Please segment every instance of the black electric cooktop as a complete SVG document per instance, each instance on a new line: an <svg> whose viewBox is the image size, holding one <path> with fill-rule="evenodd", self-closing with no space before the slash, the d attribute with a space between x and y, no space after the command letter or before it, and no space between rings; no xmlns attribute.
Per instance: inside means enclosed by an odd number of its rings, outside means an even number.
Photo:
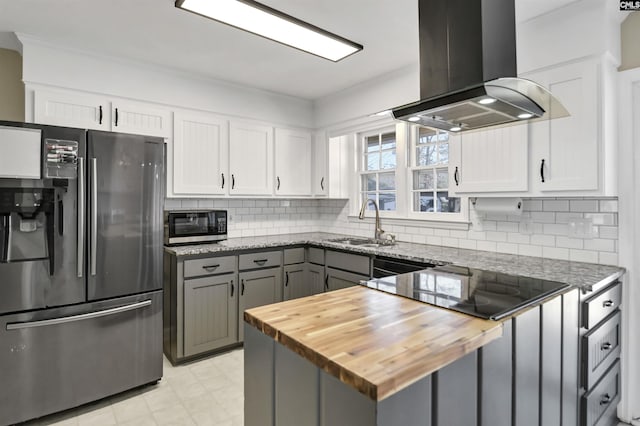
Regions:
<svg viewBox="0 0 640 426"><path fill-rule="evenodd" d="M498 320L538 301L560 292L570 286L564 283L511 275L475 269L446 265L409 273L371 280L361 283L367 287L482 318Z"/></svg>

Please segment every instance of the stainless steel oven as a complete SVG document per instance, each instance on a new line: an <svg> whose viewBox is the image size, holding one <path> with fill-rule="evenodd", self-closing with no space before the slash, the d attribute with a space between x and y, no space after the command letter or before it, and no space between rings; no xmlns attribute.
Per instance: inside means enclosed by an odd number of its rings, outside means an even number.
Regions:
<svg viewBox="0 0 640 426"><path fill-rule="evenodd" d="M182 210L180 211L165 211L164 236L164 245L170 245L209 243L227 239L227 211L223 210Z"/></svg>

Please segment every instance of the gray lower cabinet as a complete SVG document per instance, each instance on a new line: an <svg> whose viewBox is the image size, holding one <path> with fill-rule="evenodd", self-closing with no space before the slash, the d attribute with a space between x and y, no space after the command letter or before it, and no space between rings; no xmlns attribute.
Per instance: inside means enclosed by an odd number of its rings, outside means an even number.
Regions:
<svg viewBox="0 0 640 426"><path fill-rule="evenodd" d="M185 280L184 287L184 356L190 356L223 347L237 342L238 327L237 316L237 279L236 274L227 274L214 276Z"/></svg>
<svg viewBox="0 0 640 426"><path fill-rule="evenodd" d="M271 268L248 271L239 273L238 277L240 285L238 322L239 326L239 341L243 341L244 337L243 329L244 319L244 310L252 308L282 301L282 267Z"/></svg>
<svg viewBox="0 0 640 426"><path fill-rule="evenodd" d="M357 273L349 272L337 269L326 267L325 286L325 291L331 291L345 288L357 285L363 280L368 280L370 276Z"/></svg>
<svg viewBox="0 0 640 426"><path fill-rule="evenodd" d="M319 265L311 263L306 263L306 280L311 289L312 294L318 294L324 291L325 268L323 265Z"/></svg>
<svg viewBox="0 0 640 426"><path fill-rule="evenodd" d="M584 295L581 301L580 341L581 349L580 378L581 391L580 410L580 426L612 426L618 423L616 408L620 399L620 361L619 357L621 352L621 313L619 309L621 302L621 282L616 282L611 285Z"/></svg>
<svg viewBox="0 0 640 426"><path fill-rule="evenodd" d="M313 294L313 287L311 282L306 279L306 268L304 263L298 263L300 264L286 265L283 267L284 279L283 300L289 300L309 296Z"/></svg>

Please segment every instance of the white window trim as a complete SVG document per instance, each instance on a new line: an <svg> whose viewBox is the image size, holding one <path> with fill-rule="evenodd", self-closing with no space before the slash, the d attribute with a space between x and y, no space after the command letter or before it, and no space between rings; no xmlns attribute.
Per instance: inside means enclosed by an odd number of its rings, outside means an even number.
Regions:
<svg viewBox="0 0 640 426"><path fill-rule="evenodd" d="M412 177L415 152L415 142L417 135L417 126L390 120L376 120L375 124L371 122L358 126L349 127L348 136L352 139L354 156L353 170L355 178L350 187L350 199L355 201L350 204L349 222L357 221L360 208L363 201L361 195L361 176L366 173L363 169L363 160L364 156L362 138L368 135L383 133L392 130L395 125L396 139L396 211L380 211L380 217L385 219L385 223L408 226L412 224L434 228L465 230L469 229L469 206L468 197L461 196L461 213L414 212L412 204ZM373 212L367 211L364 223L373 222L375 216ZM450 172L450 181L452 176ZM332 133L336 133L335 129Z"/></svg>

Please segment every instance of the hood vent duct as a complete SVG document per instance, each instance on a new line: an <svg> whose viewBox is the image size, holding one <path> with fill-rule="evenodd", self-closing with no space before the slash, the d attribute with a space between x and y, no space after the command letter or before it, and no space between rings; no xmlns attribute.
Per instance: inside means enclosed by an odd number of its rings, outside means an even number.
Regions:
<svg viewBox="0 0 640 426"><path fill-rule="evenodd" d="M462 131L532 119L555 118L569 115L564 107L543 87L529 80L517 78L516 54L515 15L514 0L419 0L420 74L420 101L393 109L393 116L398 119L450 131Z"/></svg>

